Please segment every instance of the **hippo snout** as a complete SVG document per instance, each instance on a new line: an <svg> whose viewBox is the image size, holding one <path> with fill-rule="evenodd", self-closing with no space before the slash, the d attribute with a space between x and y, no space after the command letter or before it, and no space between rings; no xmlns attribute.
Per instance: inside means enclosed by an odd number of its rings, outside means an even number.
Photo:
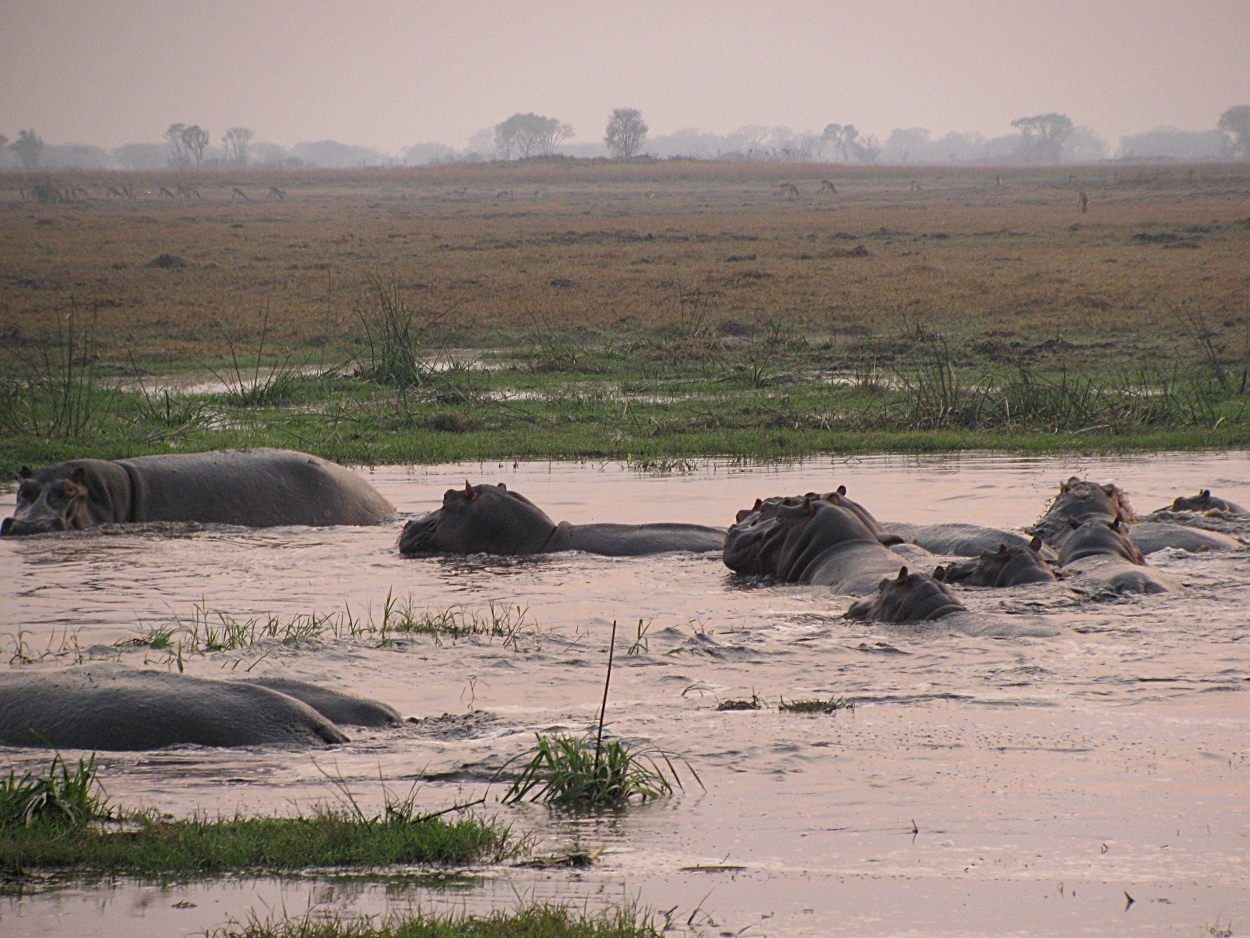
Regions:
<svg viewBox="0 0 1250 938"><path fill-rule="evenodd" d="M11 533L10 529L13 527L13 519L11 518L5 518L0 524L0 536L6 536Z"/></svg>
<svg viewBox="0 0 1250 938"><path fill-rule="evenodd" d="M13 517L9 517L0 522L0 536L17 536L30 535L68 530L69 526L62 517L33 521Z"/></svg>
<svg viewBox="0 0 1250 938"><path fill-rule="evenodd" d="M438 511L426 516L408 521L400 535L399 548L401 554L410 555L433 552L433 541L438 519Z"/></svg>

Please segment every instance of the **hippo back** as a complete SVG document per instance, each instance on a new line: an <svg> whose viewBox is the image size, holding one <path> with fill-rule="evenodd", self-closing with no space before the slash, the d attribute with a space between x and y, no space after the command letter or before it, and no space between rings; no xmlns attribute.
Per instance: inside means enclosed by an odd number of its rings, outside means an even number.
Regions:
<svg viewBox="0 0 1250 938"><path fill-rule="evenodd" d="M132 520L222 523L256 527L283 525L369 525L378 523L395 508L355 472L309 454L285 450L260 448L142 457L118 461L131 477Z"/></svg>
<svg viewBox="0 0 1250 938"><path fill-rule="evenodd" d="M334 724L299 700L271 689L237 682L205 680L178 674L101 665L55 671L20 671L0 675L0 745L120 751L146 750L176 745L229 746L279 745L290 746L321 746L347 741Z"/></svg>

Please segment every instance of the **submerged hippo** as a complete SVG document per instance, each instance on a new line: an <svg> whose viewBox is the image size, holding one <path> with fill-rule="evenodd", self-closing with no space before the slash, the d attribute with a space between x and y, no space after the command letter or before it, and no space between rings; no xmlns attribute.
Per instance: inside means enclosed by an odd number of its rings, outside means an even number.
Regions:
<svg viewBox="0 0 1250 938"><path fill-rule="evenodd" d="M923 573L910 573L904 565L895 577L882 579L878 584L876 596L854 603L845 614L845 618L893 623L932 621L957 613L968 613L967 609L940 580Z"/></svg>
<svg viewBox="0 0 1250 938"><path fill-rule="evenodd" d="M984 550L977 559L947 565L938 569L942 574L938 579L948 583L961 583L968 586L1007 587L1039 582L1054 582L1057 578L1042 553L1043 544L1037 536L1024 546L1000 544L997 550Z"/></svg>
<svg viewBox="0 0 1250 938"><path fill-rule="evenodd" d="M126 523L159 521L217 523L259 527L283 525L369 525L378 523L395 508L358 475L341 466L302 452L272 449L247 449L187 454L160 455L113 461L77 459L34 472L23 466L14 516L4 520L0 535L18 535L87 528L103 523Z"/></svg>
<svg viewBox="0 0 1250 938"><path fill-rule="evenodd" d="M676 523L634 524L601 523L576 525L566 522L556 523L524 496L508 490L505 485L465 484L465 488L446 491L441 508L406 523L398 543L401 555L473 554L526 555L575 550L611 556L634 556L676 551L710 552L722 550L725 534L722 528Z"/></svg>
<svg viewBox="0 0 1250 938"><path fill-rule="evenodd" d="M1245 508L1237 504L1213 495L1209 489L1204 489L1199 492L1197 496L1182 496L1175 499L1169 509L1160 509L1161 511L1206 513L1211 511L1237 515L1244 515L1248 514Z"/></svg>
<svg viewBox="0 0 1250 938"><path fill-rule="evenodd" d="M115 665L93 665L56 671L0 671L0 745L122 751L146 750L178 745L238 747L259 745L324 746L348 741L330 715L346 723L382 726L399 718L387 705L351 697L303 682L269 678L241 681L218 681L150 670L137 670Z"/></svg>
<svg viewBox="0 0 1250 938"><path fill-rule="evenodd" d="M831 586L838 593L857 594L873 591L882 576L897 571L907 560L885 546L856 511L825 496L800 498L775 498L756 503L755 507L738 513L737 520L726 535L723 556L725 564L739 574L771 576L784 582Z"/></svg>
<svg viewBox="0 0 1250 938"><path fill-rule="evenodd" d="M935 554L948 556L977 557L986 551L993 551L1004 544L1011 548L1025 548L1030 542L1029 536L1006 530L967 523L945 523L922 525L899 522L884 522L882 526L886 532L896 535L903 541L913 543ZM1043 547L1043 555L1052 554Z"/></svg>
<svg viewBox="0 0 1250 938"><path fill-rule="evenodd" d="M1156 593L1172 591L1181 588L1178 580L1148 568L1141 552L1124 531L1118 519L1110 523L1098 516L1084 521L1073 519L1069 522L1071 531L1059 549L1059 562L1064 573L1078 574L1095 585L1122 593Z"/></svg>

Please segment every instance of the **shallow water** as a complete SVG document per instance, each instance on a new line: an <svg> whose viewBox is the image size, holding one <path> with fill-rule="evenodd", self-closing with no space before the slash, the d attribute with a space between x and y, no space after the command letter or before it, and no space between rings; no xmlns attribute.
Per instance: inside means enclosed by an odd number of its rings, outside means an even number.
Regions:
<svg viewBox="0 0 1250 938"><path fill-rule="evenodd" d="M613 731L685 754L706 785L612 820L562 820L537 807L491 808L556 851L575 842L604 854L589 871L490 868L452 891L411 880L381 884L308 877L167 885L51 883L0 901L3 934L191 934L271 908L382 911L408 906L484 908L532 897L605 904L629 896L715 934L816 935L1207 934L1209 926L1250 920L1250 708L1250 554L1155 554L1150 561L1188 583L1180 593L1097 603L1062 585L960 593L972 609L1021 626L1004 639L840 620L850 600L819 588L741 584L714 555L616 559L567 554L520 560L399 558L394 545L405 515L436 508L446 487L502 480L560 520L726 524L758 497L831 489L841 482L882 520L1022 526L1037 518L1060 480L1074 474L1120 483L1141 513L1206 487L1234 501L1250 502L1250 458L1241 452L1117 458L867 457L756 467L709 462L684 475L644 475L617 463L532 463L376 469L368 475L402 515L379 529L113 530L0 541L0 625L5 651L103 653L105 646L204 607L240 617L342 610L378 617L388 590L422 608L522 604L537 629L512 648L499 641L410 638L378 648L376 635L184 657L189 674L224 677L245 670L299 677L385 700L410 716L455 716L394 731L349 731L354 743L322 752L185 750L103 756L104 777L114 802L171 811L281 811L334 799L324 771L340 774L363 799L380 802L379 773L395 792L420 779L418 803L435 808L480 795L495 768L530 745L534 730L586 728L598 705L611 620L621 624L609 712ZM816 717L777 713L777 699L820 695L853 698L855 711ZM756 693L772 705L760 711L715 712L716 702ZM120 655L127 664L172 667L167 654L140 650ZM6 750L17 767L43 765L44 754ZM63 666L67 657L25 666Z"/></svg>

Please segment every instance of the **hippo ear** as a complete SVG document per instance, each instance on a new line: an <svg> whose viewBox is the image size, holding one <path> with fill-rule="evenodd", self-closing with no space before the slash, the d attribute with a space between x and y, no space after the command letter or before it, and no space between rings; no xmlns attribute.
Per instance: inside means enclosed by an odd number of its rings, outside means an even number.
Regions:
<svg viewBox="0 0 1250 938"><path fill-rule="evenodd" d="M33 473L30 467L24 465L19 468L19 478L23 479L30 478L33 474Z"/></svg>
<svg viewBox="0 0 1250 938"><path fill-rule="evenodd" d="M464 494L469 502L478 498L479 494L473 486L466 479Z"/></svg>
<svg viewBox="0 0 1250 938"><path fill-rule="evenodd" d="M498 483L497 487L502 491L507 491L507 489L506 484L501 482L502 483Z"/></svg>
<svg viewBox="0 0 1250 938"><path fill-rule="evenodd" d="M758 511L761 507L763 503L761 499L757 498L755 501L752 511Z"/></svg>
<svg viewBox="0 0 1250 938"><path fill-rule="evenodd" d="M1040 551L1042 544L1040 537L1035 535L1031 540L1028 547L1033 551Z"/></svg>
<svg viewBox="0 0 1250 938"><path fill-rule="evenodd" d="M1111 483L1107 483L1100 486L1106 495L1111 496L1116 495L1116 486Z"/></svg>
<svg viewBox="0 0 1250 938"><path fill-rule="evenodd" d="M85 486L87 484L88 478L85 468L81 466L79 466L74 469L69 479L76 484Z"/></svg>
<svg viewBox="0 0 1250 938"><path fill-rule="evenodd" d="M933 578L939 582L945 582L946 578L946 570L944 566L940 565L934 569L933 575L932 573Z"/></svg>
<svg viewBox="0 0 1250 938"><path fill-rule="evenodd" d="M1111 529L1117 532L1121 530L1121 520L1118 514L1109 525Z"/></svg>
<svg viewBox="0 0 1250 938"><path fill-rule="evenodd" d="M1199 498L1204 501L1209 500L1211 496L1211 492L1208 488L1200 491Z"/></svg>
<svg viewBox="0 0 1250 938"><path fill-rule="evenodd" d="M897 579L897 582L902 583L907 581L908 575L908 568L905 566L901 566Z"/></svg>
<svg viewBox="0 0 1250 938"><path fill-rule="evenodd" d="M847 489L845 485L841 483L836 490L836 494L840 496L845 496L847 493Z"/></svg>
<svg viewBox="0 0 1250 938"><path fill-rule="evenodd" d="M1000 543L997 553L998 557L1005 557L1008 553L1008 548L1006 544Z"/></svg>
<svg viewBox="0 0 1250 938"><path fill-rule="evenodd" d="M826 496L826 500L835 505L840 506L843 504L842 494L837 491L830 493Z"/></svg>

